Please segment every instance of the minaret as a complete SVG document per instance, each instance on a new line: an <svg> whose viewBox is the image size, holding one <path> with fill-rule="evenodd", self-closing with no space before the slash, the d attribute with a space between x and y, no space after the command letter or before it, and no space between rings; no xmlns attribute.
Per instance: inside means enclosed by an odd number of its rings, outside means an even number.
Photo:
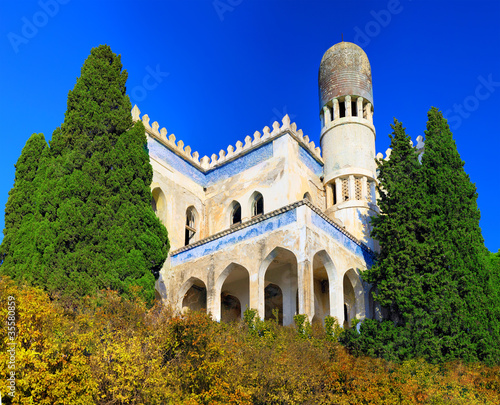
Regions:
<svg viewBox="0 0 500 405"><path fill-rule="evenodd" d="M318 80L319 84L321 131L320 141L324 160L324 177L323 182L326 190L327 206L326 214L331 218L340 220L348 231L372 248L376 248L370 236L369 217L377 213L375 190L376 174L375 151L375 129L373 123L373 102L371 70L369 61L364 51L357 45L347 42L340 42L327 50L321 61Z"/></svg>

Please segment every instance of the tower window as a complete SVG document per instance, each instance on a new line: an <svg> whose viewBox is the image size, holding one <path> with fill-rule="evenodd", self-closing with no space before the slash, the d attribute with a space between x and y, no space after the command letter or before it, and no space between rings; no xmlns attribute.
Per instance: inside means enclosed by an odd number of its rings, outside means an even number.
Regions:
<svg viewBox="0 0 500 405"><path fill-rule="evenodd" d="M360 178L355 178L355 199L358 200L362 200L362 179Z"/></svg>
<svg viewBox="0 0 500 405"><path fill-rule="evenodd" d="M303 197L303 199L307 200L311 202L312 202L311 195L310 196L309 192L306 192Z"/></svg>
<svg viewBox="0 0 500 405"><path fill-rule="evenodd" d="M357 101L351 101L351 112L352 116L358 116L357 105Z"/></svg>
<svg viewBox="0 0 500 405"><path fill-rule="evenodd" d="M189 207L186 212L185 238L185 244L186 246L190 244L193 240L194 237L196 233L196 229L195 216L194 209L193 207Z"/></svg>
<svg viewBox="0 0 500 405"><path fill-rule="evenodd" d="M345 103L346 102L343 101L339 102L339 117L342 118L346 116L346 108Z"/></svg>
<svg viewBox="0 0 500 405"><path fill-rule="evenodd" d="M367 198L370 203L372 200L372 182L370 181L368 181L367 186Z"/></svg>
<svg viewBox="0 0 500 405"><path fill-rule="evenodd" d="M344 201L348 201L349 199L349 184L347 177L346 179L342 179L342 200Z"/></svg>
<svg viewBox="0 0 500 405"><path fill-rule="evenodd" d="M330 112L330 116L332 121L337 117L334 117L334 113L333 104L332 106L328 106L328 108Z"/></svg>
<svg viewBox="0 0 500 405"><path fill-rule="evenodd" d="M264 203L262 194L258 193L255 197L252 204L252 216L256 216L264 213Z"/></svg>
<svg viewBox="0 0 500 405"><path fill-rule="evenodd" d="M337 204L337 200L336 187L335 183L331 184L331 185L333 196L333 205L336 205Z"/></svg>
<svg viewBox="0 0 500 405"><path fill-rule="evenodd" d="M231 225L237 224L241 222L241 207L239 203L235 203L231 213Z"/></svg>

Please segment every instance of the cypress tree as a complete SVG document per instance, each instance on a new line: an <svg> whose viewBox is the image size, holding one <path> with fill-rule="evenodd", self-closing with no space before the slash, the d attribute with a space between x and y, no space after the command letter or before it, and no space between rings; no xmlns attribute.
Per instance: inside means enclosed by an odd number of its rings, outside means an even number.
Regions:
<svg viewBox="0 0 500 405"><path fill-rule="evenodd" d="M347 346L356 352L379 356L392 360L421 357L433 362L461 359L468 361L498 362L500 341L497 306L494 301L494 282L485 265L485 250L479 224L476 189L465 172L448 124L437 109L433 108L428 113L425 148L421 166L400 123L396 122L391 140L392 153L389 160L379 164L380 200L381 215L373 220L373 236L380 241L381 252L375 265L363 274L363 278L374 285L375 300L385 307L384 322L368 320L362 324L359 335L356 331L347 331L343 339Z"/></svg>
<svg viewBox="0 0 500 405"><path fill-rule="evenodd" d="M154 280L162 266L169 249L167 231L152 211L150 186L152 179L152 171L147 150L145 132L142 123L133 124L130 113L131 105L126 90L127 71L122 70L121 58L114 54L108 46L94 47L84 64L74 89L69 92L67 109L64 122L53 134L48 157L40 167L35 181L37 206L39 217L36 221L24 221L24 231L32 235L30 253L21 267L32 275L29 280L53 293L75 297L94 294L98 289L111 288L125 295L131 294L131 286L142 286L141 296L150 302L154 297Z"/></svg>
<svg viewBox="0 0 500 405"><path fill-rule="evenodd" d="M9 192L9 196L5 210L5 219L4 238L0 247L0 252L2 264L2 271L6 274L14 275L15 267L10 252L12 243L16 244L16 238L23 219L34 214L34 198L35 190L33 182L38 170L42 156L45 156L45 150L47 144L43 134L34 133L27 141L15 166L16 169L14 186Z"/></svg>
<svg viewBox="0 0 500 405"><path fill-rule="evenodd" d="M498 342L492 341L490 312L487 304L488 284L488 276L484 258L486 252L479 224L480 214L477 205L477 195L476 188L466 173L448 124L439 110L433 107L428 114L425 150L422 161L422 183L427 197L425 221L428 228L428 236L426 240L427 272L436 288L429 297L434 316L434 335L439 337L441 356L445 359L461 358L467 360L478 360L492 361Z"/></svg>
<svg viewBox="0 0 500 405"><path fill-rule="evenodd" d="M344 343L356 352L384 357L391 360L403 359L414 355L420 340L422 331L419 327L426 315L426 292L424 286L425 281L421 245L426 233L422 219L425 203L422 187L419 180L420 166L417 152L412 146L410 137L406 133L401 122L394 120L390 146L392 150L388 160L377 161L378 168L379 194L378 204L381 212L379 216L372 219L373 229L371 235L379 241L381 250L374 266L363 273L363 279L373 285L374 298L383 308L384 321L366 320L361 327L361 336L354 330L348 331L344 337Z"/></svg>
<svg viewBox="0 0 500 405"><path fill-rule="evenodd" d="M381 214L372 220L373 227L372 236L379 241L381 250L377 263L363 274L363 278L372 284L376 291L375 297L380 304L388 309L390 318L398 324L402 323L406 313L414 308L413 300L422 300L420 280L418 276L420 271L420 264L418 260L419 244L422 238L422 207L423 203L422 190L418 180L419 165L417 153L411 144L411 140L400 122L394 119L393 132L391 136L391 150L390 159L378 161L379 198L378 202Z"/></svg>

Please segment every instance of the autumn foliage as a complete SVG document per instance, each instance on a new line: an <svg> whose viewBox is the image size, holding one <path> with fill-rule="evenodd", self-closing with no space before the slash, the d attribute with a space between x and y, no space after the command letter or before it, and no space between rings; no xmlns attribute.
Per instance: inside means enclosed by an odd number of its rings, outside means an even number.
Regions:
<svg viewBox="0 0 500 405"><path fill-rule="evenodd" d="M329 321L326 332L322 326L309 326L300 317L296 319L299 328L281 327L275 322L258 320L251 312L241 323L226 324L214 322L207 314L195 312L180 316L158 305L148 309L137 293L136 298L126 299L111 291L102 291L99 297L78 302L51 300L45 292L32 287L19 287L7 278L0 279L0 298L4 304L10 295L16 298L16 392L13 401L6 393L7 367L2 366L0 387L3 404L334 404L500 404L500 367L490 367L480 364L449 363L433 365L421 360L411 360L398 364L379 359L351 356L337 341L338 328ZM1 336L0 360L4 366L8 361L6 333ZM3 321L7 318L7 304L0 306Z"/></svg>

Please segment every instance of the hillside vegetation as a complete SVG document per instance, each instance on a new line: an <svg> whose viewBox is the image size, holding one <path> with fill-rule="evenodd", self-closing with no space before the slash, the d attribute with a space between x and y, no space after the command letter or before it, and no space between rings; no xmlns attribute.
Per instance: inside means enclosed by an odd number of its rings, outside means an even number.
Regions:
<svg viewBox="0 0 500 405"><path fill-rule="evenodd" d="M328 335L322 327L303 325L299 328L281 327L274 322L254 320L250 311L246 313L246 323L225 324L212 321L207 314L195 312L180 316L158 305L148 309L138 294L132 299L123 298L113 291L104 291L96 298L76 302L68 300L51 301L46 293L34 287L19 287L4 276L0 282L0 299L6 303L9 296L15 297L17 334L16 341L16 391L13 403L6 394L7 367L0 369L3 403L52 405L57 404L333 404L500 404L500 367L454 362L433 365L421 359L413 359L397 364L385 360L352 356L336 341L341 329L331 324ZM7 337L1 336L0 362L7 363ZM1 309L3 320L8 314L4 305Z"/></svg>

